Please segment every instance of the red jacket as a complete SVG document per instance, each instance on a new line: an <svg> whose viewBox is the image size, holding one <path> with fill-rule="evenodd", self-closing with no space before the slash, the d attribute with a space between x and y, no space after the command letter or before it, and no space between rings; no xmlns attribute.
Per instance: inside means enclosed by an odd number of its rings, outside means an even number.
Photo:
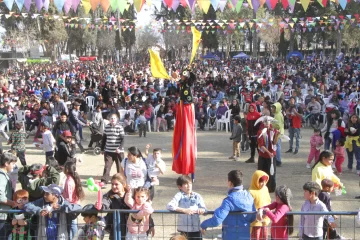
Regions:
<svg viewBox="0 0 360 240"><path fill-rule="evenodd" d="M276 144L273 143L274 137L277 133L278 135L278 130L274 129L271 126L269 129L268 127L267 133L264 137L262 134L262 130L263 128L258 131L257 139L259 152L258 151L260 157L266 158L270 158L270 155L266 152L268 151L264 151L260 148L263 146L271 153L275 156L276 154Z"/></svg>

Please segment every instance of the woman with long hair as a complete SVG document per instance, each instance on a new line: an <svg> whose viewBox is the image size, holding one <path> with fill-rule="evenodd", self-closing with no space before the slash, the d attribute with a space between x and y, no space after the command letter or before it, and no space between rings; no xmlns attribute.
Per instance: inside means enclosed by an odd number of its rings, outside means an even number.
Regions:
<svg viewBox="0 0 360 240"><path fill-rule="evenodd" d="M356 166L357 174L360 174L360 141L359 143L360 137L360 123L359 118L356 114L352 114L350 118L348 123L347 126L344 131L347 137L346 138L345 146L348 157L348 170L352 172L353 166L353 160L355 154L356 163Z"/></svg>

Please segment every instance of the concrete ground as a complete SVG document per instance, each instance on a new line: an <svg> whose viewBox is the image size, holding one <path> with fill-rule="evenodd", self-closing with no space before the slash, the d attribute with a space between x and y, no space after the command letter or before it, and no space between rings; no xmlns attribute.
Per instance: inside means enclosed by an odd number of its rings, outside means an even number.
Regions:
<svg viewBox="0 0 360 240"><path fill-rule="evenodd" d="M243 162L250 157L250 152L243 153L240 160L236 162L228 159L232 151L232 142L228 139L231 133L211 131L197 131L198 143L198 159L196 167L196 180L193 186L194 191L202 195L208 210L214 210L220 205L227 193L227 173L234 169L241 169L244 175L244 188L249 187L252 174L257 168L257 164L247 164ZM293 194L292 205L294 211L299 211L304 201L302 187L304 183L311 180L311 171L305 167L310 148L309 141L312 131L308 128L303 128L299 151L297 155L284 153L289 147L288 143L283 141L282 146L282 156L283 166L277 169L277 185L286 184L291 188ZM156 186L155 197L153 203L154 210L166 210L166 205L178 191L175 181L178 176L171 170L172 162L171 154L172 132L153 132L147 134L147 138L140 138L136 136L126 136L125 143L125 149L131 146L136 146L143 150L148 142L154 147L163 149L163 158L167 166L167 171L160 179L160 186ZM332 193L332 207L334 211L357 211L359 207L359 200L354 200L355 196L360 195L359 178L355 173L345 173L340 177L346 188L348 194L337 197ZM104 165L103 155L94 156L92 152L85 154L83 163L78 163L78 171L83 181L90 177L101 179ZM176 231L175 225L176 221L173 214L155 214L156 233L154 239L169 239ZM353 216L342 216L336 221L341 228L341 234L349 239L360 239L360 232ZM27 141L27 164L38 163L45 163L44 153L34 147L30 137ZM81 205L96 202L97 194L85 190L87 196ZM220 228L208 229L205 239L214 239L221 232ZM298 231L299 216L295 216L295 237ZM89 131L85 130L84 135L86 139L90 139ZM107 184L107 188L103 190L104 194L111 187ZM116 170L114 166L111 173L114 174ZM346 170L347 159L343 166ZM205 216L201 219L209 218ZM271 199L274 200L274 194ZM88 142L83 145L87 146Z"/></svg>

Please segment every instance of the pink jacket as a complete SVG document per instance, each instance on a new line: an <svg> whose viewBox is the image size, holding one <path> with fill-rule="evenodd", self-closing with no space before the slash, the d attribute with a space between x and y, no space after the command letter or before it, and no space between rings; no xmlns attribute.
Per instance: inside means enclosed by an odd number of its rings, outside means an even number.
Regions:
<svg viewBox="0 0 360 240"><path fill-rule="evenodd" d="M344 146L336 146L336 147L333 151L334 155L338 158L345 158L345 153Z"/></svg>
<svg viewBox="0 0 360 240"><path fill-rule="evenodd" d="M79 203L79 199L77 195L76 194L76 187L74 179L70 176L67 176L66 180L65 180L63 196L67 201L73 204L77 204Z"/></svg>
<svg viewBox="0 0 360 240"><path fill-rule="evenodd" d="M321 136L316 135L312 135L310 139L310 142L311 148L315 148L320 145L323 145L323 140Z"/></svg>
<svg viewBox="0 0 360 240"><path fill-rule="evenodd" d="M131 209L132 210L139 210L139 212L130 214L127 223L128 232L132 234L145 234L149 228L149 218L150 214L154 212L154 210L151 205L151 202L147 202L142 205L137 205L132 197L132 193L127 193L125 196L125 202Z"/></svg>
<svg viewBox="0 0 360 240"><path fill-rule="evenodd" d="M276 202L274 202L269 205L262 207L263 208L269 208L271 211L267 211L266 214L272 222L271 227L271 235L272 239L288 239L287 224L287 220L286 213L290 211L288 205L284 204L280 204Z"/></svg>

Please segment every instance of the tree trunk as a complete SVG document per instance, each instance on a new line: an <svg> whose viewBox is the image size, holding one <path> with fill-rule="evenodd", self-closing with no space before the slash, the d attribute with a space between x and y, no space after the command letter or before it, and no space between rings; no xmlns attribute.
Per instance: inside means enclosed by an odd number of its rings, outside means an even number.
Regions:
<svg viewBox="0 0 360 240"><path fill-rule="evenodd" d="M289 50L290 52L294 51L294 43L295 37L294 39L295 34L296 33L290 30L290 38L289 42L290 40L289 45Z"/></svg>
<svg viewBox="0 0 360 240"><path fill-rule="evenodd" d="M342 34L340 30L337 31L336 47L336 56L338 56L339 55L341 51L342 41Z"/></svg>
<svg viewBox="0 0 360 240"><path fill-rule="evenodd" d="M258 42L256 28L256 22L253 26L254 30L253 39L254 48L253 46L253 56L256 57L257 57L258 53ZM256 13L257 12L253 11L253 19L256 19Z"/></svg>

